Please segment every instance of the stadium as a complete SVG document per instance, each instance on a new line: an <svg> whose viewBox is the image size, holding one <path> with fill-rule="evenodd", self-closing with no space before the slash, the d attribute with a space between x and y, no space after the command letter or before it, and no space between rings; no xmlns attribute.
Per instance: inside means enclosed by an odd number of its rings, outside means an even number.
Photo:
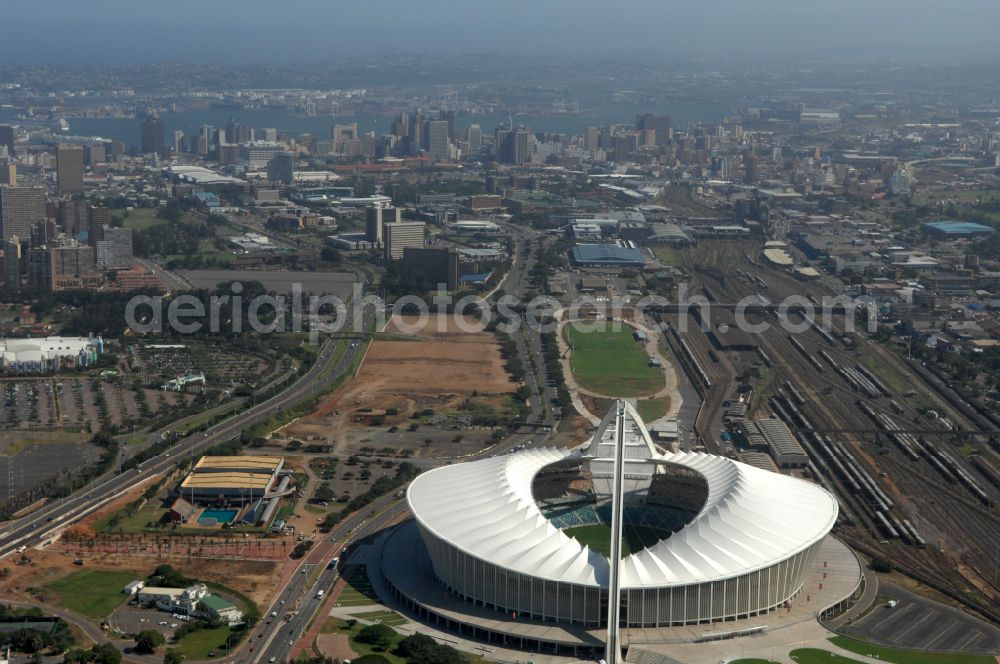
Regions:
<svg viewBox="0 0 1000 664"><path fill-rule="evenodd" d="M731 620L767 613L786 604L800 592L809 567L838 516L837 500L822 488L799 479L754 468L727 458L692 452L667 453L654 444L634 408L626 404L624 421L624 490L620 626L632 628L666 627ZM610 508L617 423L609 412L589 444L577 449L536 449L430 470L414 480L406 495L437 583L442 584L454 597L500 616L593 629L607 624L610 535Z"/></svg>

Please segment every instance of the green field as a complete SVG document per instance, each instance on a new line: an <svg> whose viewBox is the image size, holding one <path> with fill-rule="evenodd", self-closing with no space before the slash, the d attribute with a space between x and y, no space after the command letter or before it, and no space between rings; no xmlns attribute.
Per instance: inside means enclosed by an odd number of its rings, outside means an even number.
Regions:
<svg viewBox="0 0 1000 664"><path fill-rule="evenodd" d="M201 660L209 657L208 653L214 650L221 655L226 652L226 642L231 630L227 625L218 628L202 629L191 632L175 644L168 646L172 649L176 650L187 659Z"/></svg>
<svg viewBox="0 0 1000 664"><path fill-rule="evenodd" d="M610 526L602 524L566 528L563 532L568 536L578 540L582 544L607 557L610 553L611 543L611 531ZM626 525L623 532L622 553L623 557L652 545L664 538L666 534L661 531L645 526Z"/></svg>
<svg viewBox="0 0 1000 664"><path fill-rule="evenodd" d="M663 397L655 399L643 399L636 402L637 411L642 419L647 423L652 423L653 421L665 416L670 407L670 397Z"/></svg>
<svg viewBox="0 0 1000 664"><path fill-rule="evenodd" d="M136 574L129 572L116 572L96 570L81 570L47 584L43 587L59 596L58 605L95 619L103 619L112 613L126 598L122 591L127 584L137 579Z"/></svg>
<svg viewBox="0 0 1000 664"><path fill-rule="evenodd" d="M353 567L351 573L346 578L347 586L337 599L336 606L364 606L381 603L371 584L364 567Z"/></svg>
<svg viewBox="0 0 1000 664"><path fill-rule="evenodd" d="M352 618L356 618L370 622L377 622L391 627L395 627L410 622L406 618L393 611L387 609L354 614L350 614Z"/></svg>
<svg viewBox="0 0 1000 664"><path fill-rule="evenodd" d="M872 657L894 664L996 664L996 659L990 656L958 653L939 653L893 648L872 644L842 636L829 638L830 642L845 650L861 655Z"/></svg>
<svg viewBox="0 0 1000 664"><path fill-rule="evenodd" d="M617 331L607 327L592 329L588 326L578 329L572 325L566 325L564 329L565 338L572 348L570 363L574 377L579 385L587 390L610 397L632 397L645 396L655 393L664 387L663 371L648 366L648 355L641 344L633 340L631 327L624 325Z"/></svg>
<svg viewBox="0 0 1000 664"><path fill-rule="evenodd" d="M145 230L155 225L167 223L165 219L158 217L156 208L135 208L127 211L123 210L114 210L112 214L123 217L123 226L135 230Z"/></svg>

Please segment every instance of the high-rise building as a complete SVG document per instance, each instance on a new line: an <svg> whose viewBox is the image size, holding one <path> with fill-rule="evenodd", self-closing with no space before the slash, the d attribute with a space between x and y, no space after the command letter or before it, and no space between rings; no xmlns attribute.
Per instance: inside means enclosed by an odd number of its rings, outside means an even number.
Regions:
<svg viewBox="0 0 1000 664"><path fill-rule="evenodd" d="M66 286L74 287L80 285L83 279L94 282L96 273L93 247L70 241L63 244L34 247L29 250L27 263L29 287L36 290L57 290Z"/></svg>
<svg viewBox="0 0 1000 664"><path fill-rule="evenodd" d="M89 232L89 212L86 200L78 195L72 198L60 200L58 205L57 220L63 232L68 236L75 239L80 239L84 233Z"/></svg>
<svg viewBox="0 0 1000 664"><path fill-rule="evenodd" d="M165 139L165 130L163 121L155 115L150 114L141 122L141 153L146 154L154 153L166 158L167 154Z"/></svg>
<svg viewBox="0 0 1000 664"><path fill-rule="evenodd" d="M402 259L404 249L408 247L420 248L424 246L425 222L406 221L408 222L389 223L383 224L384 242L384 257L386 261Z"/></svg>
<svg viewBox="0 0 1000 664"><path fill-rule="evenodd" d="M904 167L900 167L890 176L889 183L889 189L890 193L897 195L909 194L911 190L911 181L909 173Z"/></svg>
<svg viewBox="0 0 1000 664"><path fill-rule="evenodd" d="M359 138L358 127L356 122L348 124L334 124L331 128L330 138L333 145L333 152L337 154L349 154L351 150L351 144Z"/></svg>
<svg viewBox="0 0 1000 664"><path fill-rule="evenodd" d="M95 243L95 263L98 270L119 269L130 267L133 259L132 238L132 230L128 228L119 228L108 226L103 226L102 238Z"/></svg>
<svg viewBox="0 0 1000 664"><path fill-rule="evenodd" d="M527 129L522 126L512 130L508 125L495 129L495 140L496 160L500 163L518 165L522 164L528 160L528 141L529 133Z"/></svg>
<svg viewBox="0 0 1000 664"><path fill-rule="evenodd" d="M635 127L638 131L651 130L656 132L655 137L656 145L662 146L668 144L671 136L671 119L669 115L643 114L636 116Z"/></svg>
<svg viewBox="0 0 1000 664"><path fill-rule="evenodd" d="M4 277L5 287L10 290L16 291L20 291L22 284L22 244L20 239L16 234L0 241L4 249Z"/></svg>
<svg viewBox="0 0 1000 664"><path fill-rule="evenodd" d="M31 236L31 228L33 224L46 218L46 194L44 188L0 186L0 239L8 240L14 234L25 240Z"/></svg>
<svg viewBox="0 0 1000 664"><path fill-rule="evenodd" d="M398 223L402 222L402 209L395 207L370 207L366 209L366 224L365 228L367 241L376 247L382 246L384 242L384 226L388 223Z"/></svg>
<svg viewBox="0 0 1000 664"><path fill-rule="evenodd" d="M285 152L285 147L280 144L261 141L250 142L237 146L240 160L246 163L250 168L257 169L266 168L270 160L277 155Z"/></svg>
<svg viewBox="0 0 1000 664"><path fill-rule="evenodd" d="M179 153L184 152L185 136L184 132L181 130L175 130L173 133L173 138L172 149L174 153Z"/></svg>
<svg viewBox="0 0 1000 664"><path fill-rule="evenodd" d="M82 194L84 190L84 154L83 147L78 145L59 144L57 151L57 168L58 190L60 194Z"/></svg>
<svg viewBox="0 0 1000 664"><path fill-rule="evenodd" d="M444 284L448 290L454 290L458 287L459 271L459 261L458 252L452 248L443 249L422 247L405 246L403 250L402 261L416 273L420 274L437 284Z"/></svg>
<svg viewBox="0 0 1000 664"><path fill-rule="evenodd" d="M13 160L7 159L9 160L0 160L0 185L16 186L17 183L16 178L17 171L16 164Z"/></svg>
<svg viewBox="0 0 1000 664"><path fill-rule="evenodd" d="M473 124L469 126L467 133L467 138L469 154L473 155L478 154L482 145L482 131L480 125L476 124Z"/></svg>
<svg viewBox="0 0 1000 664"><path fill-rule="evenodd" d="M282 152L272 157L267 163L267 177L269 181L290 184L294 181L294 158L292 154L288 152Z"/></svg>
<svg viewBox="0 0 1000 664"><path fill-rule="evenodd" d="M427 122L426 130L427 144L427 154L429 158L435 161L446 161L449 157L449 124L447 120L432 120Z"/></svg>
<svg viewBox="0 0 1000 664"><path fill-rule="evenodd" d="M92 165L105 163L107 159L107 151L104 143L93 143L86 146L85 151L85 163L92 166Z"/></svg>
<svg viewBox="0 0 1000 664"><path fill-rule="evenodd" d="M588 127L584 130L583 137L583 149L590 151L595 151L600 147L599 143L600 137L600 131L598 127Z"/></svg>
<svg viewBox="0 0 1000 664"><path fill-rule="evenodd" d="M97 241L103 239L103 230L105 226L109 226L111 222L110 213L110 209L102 206L90 206L88 209L88 244L95 247Z"/></svg>
<svg viewBox="0 0 1000 664"><path fill-rule="evenodd" d="M15 134L14 127L6 125L0 125L0 146L5 146L7 150L7 156L11 157L11 158L15 156Z"/></svg>

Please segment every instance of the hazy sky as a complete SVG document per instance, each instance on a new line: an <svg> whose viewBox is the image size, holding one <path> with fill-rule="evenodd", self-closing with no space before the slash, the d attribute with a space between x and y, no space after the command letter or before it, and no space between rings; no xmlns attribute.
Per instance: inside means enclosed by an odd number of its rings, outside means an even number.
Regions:
<svg viewBox="0 0 1000 664"><path fill-rule="evenodd" d="M0 5L0 63L238 62L283 63L391 53L428 53L597 54L658 50L675 57L788 56L822 59L859 51L902 58L972 60L1000 60L996 30L1000 22L1000 0L627 0L623 2L600 0L37 0L32 2L3 1Z"/></svg>

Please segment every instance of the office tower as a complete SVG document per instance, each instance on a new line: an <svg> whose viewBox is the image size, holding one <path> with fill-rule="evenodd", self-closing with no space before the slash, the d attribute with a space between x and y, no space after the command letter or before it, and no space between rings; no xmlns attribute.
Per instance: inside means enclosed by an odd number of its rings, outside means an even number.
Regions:
<svg viewBox="0 0 1000 664"><path fill-rule="evenodd" d="M185 136L183 130L175 130L173 133L173 138L172 149L174 153L179 153L184 152Z"/></svg>
<svg viewBox="0 0 1000 664"><path fill-rule="evenodd" d="M427 140L427 153L430 159L434 161L446 161L449 157L449 123L445 120L432 120L427 122L426 132Z"/></svg>
<svg viewBox="0 0 1000 664"><path fill-rule="evenodd" d="M265 141L276 142L278 141L278 133L276 128L264 128L261 132L260 139Z"/></svg>
<svg viewBox="0 0 1000 664"><path fill-rule="evenodd" d="M599 147L600 132L598 127L588 127L584 130L583 139L583 148L588 151L596 151Z"/></svg>
<svg viewBox="0 0 1000 664"><path fill-rule="evenodd" d="M2 245L4 249L4 275L5 287L10 290L18 291L21 289L22 281L21 277L22 271L22 247L20 238L15 234L2 241Z"/></svg>
<svg viewBox="0 0 1000 664"><path fill-rule="evenodd" d="M529 132L523 127L512 129L508 127L500 127L495 130L495 140L496 160L500 163L519 165L528 160L528 142Z"/></svg>
<svg viewBox="0 0 1000 664"><path fill-rule="evenodd" d="M240 146L221 143L216 146L216 160L220 164L235 164L239 162L240 158Z"/></svg>
<svg viewBox="0 0 1000 664"><path fill-rule="evenodd" d="M467 134L468 148L470 154L478 154L482 145L482 131L480 125L476 124L472 124L468 129Z"/></svg>
<svg viewBox="0 0 1000 664"><path fill-rule="evenodd" d="M15 134L14 127L5 125L0 125L0 146L5 146L7 150L7 156L13 158L15 155Z"/></svg>
<svg viewBox="0 0 1000 664"><path fill-rule="evenodd" d="M144 119L141 124L141 153L146 154L154 153L166 158L167 154L165 140L165 130L163 121L156 116L151 114Z"/></svg>
<svg viewBox="0 0 1000 664"><path fill-rule="evenodd" d="M83 156L83 147L78 145L59 144L57 151L57 170L58 190L60 194L82 194L84 190L83 177L84 173Z"/></svg>
<svg viewBox="0 0 1000 664"><path fill-rule="evenodd" d="M85 163L92 166L96 164L101 164L106 162L107 158L107 152L104 143L93 143L85 147Z"/></svg>
<svg viewBox="0 0 1000 664"><path fill-rule="evenodd" d="M103 238L103 228L110 225L111 221L110 209L105 207L97 206L90 206L88 209L88 244L95 247L97 241Z"/></svg>
<svg viewBox="0 0 1000 664"><path fill-rule="evenodd" d="M13 161L9 159L5 161L0 161L0 185L16 186L16 165Z"/></svg>
<svg viewBox="0 0 1000 664"><path fill-rule="evenodd" d="M68 199L60 200L58 204L57 219L62 230L66 235L75 239L80 239L84 233L89 232L89 212L86 200L78 196Z"/></svg>
<svg viewBox="0 0 1000 664"><path fill-rule="evenodd" d="M271 158L267 163L267 177L269 181L290 184L294 181L294 158L292 154L287 152L282 152Z"/></svg>
<svg viewBox="0 0 1000 664"><path fill-rule="evenodd" d="M333 152L337 154L348 154L350 151L350 144L354 141L359 138L357 122L348 124L334 124L331 128L330 138L333 145Z"/></svg>
<svg viewBox="0 0 1000 664"><path fill-rule="evenodd" d="M635 127L638 130L652 130L656 131L657 145L665 145L669 140L671 132L671 119L669 115L643 114L636 116Z"/></svg>
<svg viewBox="0 0 1000 664"><path fill-rule="evenodd" d="M370 207L366 209L366 240L375 246L382 246L384 239L384 226L388 223L398 223L402 222L402 209L394 207Z"/></svg>
<svg viewBox="0 0 1000 664"><path fill-rule="evenodd" d="M424 246L425 222L395 222L383 224L384 244L384 257L386 261L395 260L402 258L405 247L419 248Z"/></svg>
<svg viewBox="0 0 1000 664"><path fill-rule="evenodd" d="M31 228L33 224L46 218L46 194L43 188L16 187L0 186L0 239L8 239L15 234L24 240L31 236Z"/></svg>
<svg viewBox="0 0 1000 664"><path fill-rule="evenodd" d="M251 130L248 126L240 124L230 117L224 129L225 141L232 144L242 144L252 141Z"/></svg>
<svg viewBox="0 0 1000 664"><path fill-rule="evenodd" d="M454 290L458 287L459 271L459 259L458 252L452 248L444 249L404 246L402 256L403 262L411 269L413 273L421 275L437 284L444 284L448 290Z"/></svg>
<svg viewBox="0 0 1000 664"><path fill-rule="evenodd" d="M96 273L94 248L74 242L31 248L28 253L28 286L36 290L56 290L64 286L79 286L78 279L82 277L93 277Z"/></svg>
<svg viewBox="0 0 1000 664"><path fill-rule="evenodd" d="M95 262L98 270L119 269L131 267L133 257L132 240L132 230L127 228L117 228L105 225L102 230L102 238L95 243Z"/></svg>
<svg viewBox="0 0 1000 664"><path fill-rule="evenodd" d="M203 157L207 155L209 150L209 140L203 135L199 135L197 136L192 136L190 141L191 145L190 148L192 153Z"/></svg>
<svg viewBox="0 0 1000 664"><path fill-rule="evenodd" d="M448 124L448 134L449 140L454 140L456 136L455 131L455 120L456 114L454 110L443 110L439 112L439 120L446 121Z"/></svg>
<svg viewBox="0 0 1000 664"><path fill-rule="evenodd" d="M426 117L419 111L414 111L410 116L408 126L408 132L407 136L408 140L407 146L409 155L417 155L422 148L425 148L425 128Z"/></svg>

